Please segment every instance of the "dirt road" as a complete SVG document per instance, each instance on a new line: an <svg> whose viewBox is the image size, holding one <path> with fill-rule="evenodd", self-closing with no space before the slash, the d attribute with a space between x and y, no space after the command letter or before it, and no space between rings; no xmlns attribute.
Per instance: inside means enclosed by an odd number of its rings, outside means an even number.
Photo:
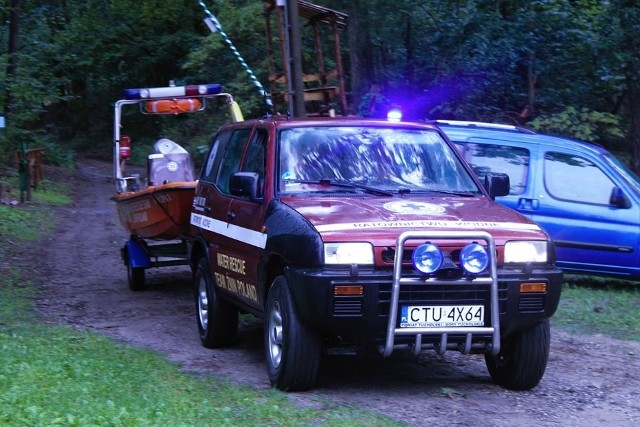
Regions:
<svg viewBox="0 0 640 427"><path fill-rule="evenodd" d="M630 426L640 424L640 343L614 340L600 335L575 336L554 328L552 322L552 343L549 364L541 384L530 392L514 392L503 389L491 383L482 356L463 356L449 351L442 357L428 351L417 359L397 354L389 360L330 357L325 359L317 388L309 392L288 395L298 404L321 409L338 405L365 407L412 425L535 426ZM261 324L257 322L241 325L238 346L231 349L211 350L202 347L198 338L191 286L191 274L187 267L167 267L147 270L148 290L134 293L127 288L126 271L118 252L128 237L118 222L114 204L110 199L115 187L109 180L110 164L84 159L79 166L79 177L73 185L77 198L74 206L61 211L58 233L39 249L45 251L35 268L40 277L43 292L37 306L48 321L91 330L137 346L156 350L188 371L211 374L259 389L270 388L263 360Z"/></svg>

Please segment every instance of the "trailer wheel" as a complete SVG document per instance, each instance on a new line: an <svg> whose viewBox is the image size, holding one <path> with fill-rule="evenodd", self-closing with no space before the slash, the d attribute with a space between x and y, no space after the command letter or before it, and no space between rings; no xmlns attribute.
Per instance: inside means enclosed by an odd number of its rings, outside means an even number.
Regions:
<svg viewBox="0 0 640 427"><path fill-rule="evenodd" d="M139 291L144 290L146 286L145 273L145 269L138 267L131 267L131 260L127 258L127 273L129 289L132 291Z"/></svg>
<svg viewBox="0 0 640 427"><path fill-rule="evenodd" d="M265 311L265 324L264 337L267 369L271 384L281 390L290 391L300 391L310 389L315 383L319 369L321 354L321 347L319 337L299 321L286 280L283 276L278 276L274 281L268 293Z"/></svg>
<svg viewBox="0 0 640 427"><path fill-rule="evenodd" d="M485 362L491 377L495 383L511 390L528 390L537 386L544 374L547 364L550 345L550 331L549 320L537 324L530 328L515 334L503 340L501 344L501 349L498 355L485 354Z"/></svg>
<svg viewBox="0 0 640 427"><path fill-rule="evenodd" d="M196 303L198 328L201 341L204 346L208 348L216 348L230 345L236 340L238 325L238 310L225 301L221 300L216 290L208 264L205 258L201 258L198 264L194 277L194 286Z"/></svg>

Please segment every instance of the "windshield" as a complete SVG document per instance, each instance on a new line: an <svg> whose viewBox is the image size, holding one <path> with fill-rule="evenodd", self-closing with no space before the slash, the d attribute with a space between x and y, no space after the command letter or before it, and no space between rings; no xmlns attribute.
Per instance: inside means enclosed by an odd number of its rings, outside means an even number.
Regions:
<svg viewBox="0 0 640 427"><path fill-rule="evenodd" d="M390 192L421 192L430 191L466 194L476 194L480 191L452 150L436 131L402 128L343 126L339 127L305 127L283 130L280 134L279 148L280 164L280 190L288 192L311 191L362 191L374 189ZM354 184L354 187L333 184Z"/></svg>

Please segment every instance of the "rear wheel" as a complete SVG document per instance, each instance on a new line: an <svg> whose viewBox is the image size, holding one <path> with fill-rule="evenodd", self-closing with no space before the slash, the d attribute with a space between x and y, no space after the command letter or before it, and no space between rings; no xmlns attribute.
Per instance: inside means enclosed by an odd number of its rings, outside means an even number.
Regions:
<svg viewBox="0 0 640 427"><path fill-rule="evenodd" d="M298 391L310 389L315 383L320 365L321 351L320 341L316 334L299 321L286 280L283 276L278 276L274 281L268 293L265 311L265 324L264 337L267 369L271 384L281 390L290 391Z"/></svg>
<svg viewBox="0 0 640 427"><path fill-rule="evenodd" d="M530 328L512 335L502 341L500 353L495 356L485 353L485 361L491 377L495 383L509 389L516 390L528 390L537 386L544 374L548 359L550 344L550 331L549 320L537 324Z"/></svg>
<svg viewBox="0 0 640 427"><path fill-rule="evenodd" d="M233 344L237 336L238 322L238 313L237 309L226 302L221 300L215 288L212 276L205 258L202 258L199 262L194 277L194 284L196 303L198 328L201 341L204 346L208 348L216 348L226 346Z"/></svg>

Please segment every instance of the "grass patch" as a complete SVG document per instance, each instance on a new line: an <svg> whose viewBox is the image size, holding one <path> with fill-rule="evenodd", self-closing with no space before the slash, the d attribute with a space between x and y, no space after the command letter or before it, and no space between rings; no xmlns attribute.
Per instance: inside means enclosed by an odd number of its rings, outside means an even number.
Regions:
<svg viewBox="0 0 640 427"><path fill-rule="evenodd" d="M554 324L570 332L583 333L596 333L605 334L616 338L640 341L640 294L640 287L604 285L599 287L580 285L572 283L564 283L562 294L558 310L553 319Z"/></svg>
<svg viewBox="0 0 640 427"><path fill-rule="evenodd" d="M33 311L34 306L32 299L35 294L35 290L31 284L20 284L19 275L15 269L7 268L2 268L0 271L0 331L10 327L17 323L35 319L35 314Z"/></svg>
<svg viewBox="0 0 640 427"><path fill-rule="evenodd" d="M43 215L31 212L26 208L18 206L14 206L0 205L0 218L3 218L0 222L0 235L11 241L24 242L35 240L51 229L52 225L51 221Z"/></svg>
<svg viewBox="0 0 640 427"><path fill-rule="evenodd" d="M37 191L31 191L31 201L13 206L0 204L0 235L8 240L16 242L27 242L36 240L53 229L53 218L46 209L50 207L69 205L72 201L69 195L70 187L68 182L50 181L44 180ZM15 178L8 178L5 183L15 188L17 183Z"/></svg>
<svg viewBox="0 0 640 427"><path fill-rule="evenodd" d="M70 191L70 183L66 182L43 180L38 190L36 191L32 191L32 201L37 203L56 206L62 206L70 204L72 201L68 194Z"/></svg>

